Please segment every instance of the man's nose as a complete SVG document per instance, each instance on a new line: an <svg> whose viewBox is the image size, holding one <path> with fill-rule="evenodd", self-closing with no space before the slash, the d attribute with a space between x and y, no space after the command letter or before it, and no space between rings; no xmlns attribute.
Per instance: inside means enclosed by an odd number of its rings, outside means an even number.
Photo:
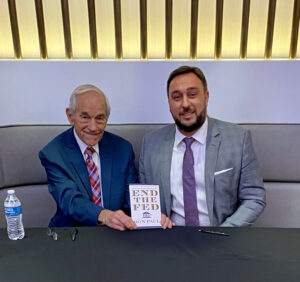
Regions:
<svg viewBox="0 0 300 282"><path fill-rule="evenodd" d="M96 119L91 119L89 123L89 130L92 131L96 131L97 129L97 124L95 120Z"/></svg>
<svg viewBox="0 0 300 282"><path fill-rule="evenodd" d="M183 107L186 108L190 106L190 102L188 97L185 95L183 95L182 104Z"/></svg>

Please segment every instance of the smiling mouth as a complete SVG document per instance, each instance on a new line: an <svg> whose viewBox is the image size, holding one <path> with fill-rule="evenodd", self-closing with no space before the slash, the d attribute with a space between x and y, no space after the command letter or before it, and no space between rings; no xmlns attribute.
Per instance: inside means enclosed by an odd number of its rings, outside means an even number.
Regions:
<svg viewBox="0 0 300 282"><path fill-rule="evenodd" d="M184 118L188 118L193 116L194 112L183 112L185 113L181 113L180 116Z"/></svg>
<svg viewBox="0 0 300 282"><path fill-rule="evenodd" d="M85 134L92 136L96 136L100 134L100 132L85 132Z"/></svg>

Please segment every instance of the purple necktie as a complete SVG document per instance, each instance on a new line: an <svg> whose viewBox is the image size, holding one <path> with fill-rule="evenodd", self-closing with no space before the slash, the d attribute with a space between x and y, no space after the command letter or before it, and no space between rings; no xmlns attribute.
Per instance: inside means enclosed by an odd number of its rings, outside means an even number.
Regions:
<svg viewBox="0 0 300 282"><path fill-rule="evenodd" d="M185 222L186 226L199 226L198 210L197 206L196 187L194 171L194 159L192 150L191 146L195 139L191 137L192 138L185 138L182 140L186 143L186 148L183 160L183 170L182 174L183 186L184 212L185 210Z"/></svg>

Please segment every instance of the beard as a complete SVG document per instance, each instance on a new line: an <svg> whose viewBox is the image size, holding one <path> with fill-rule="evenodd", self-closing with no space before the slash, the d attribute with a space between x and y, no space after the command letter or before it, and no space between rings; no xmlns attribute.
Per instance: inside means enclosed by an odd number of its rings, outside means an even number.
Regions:
<svg viewBox="0 0 300 282"><path fill-rule="evenodd" d="M192 132L198 130L204 123L206 119L207 112L205 108L197 117L196 121L192 124L190 125L186 125L180 122L181 121L173 116L175 123L180 130L184 132Z"/></svg>

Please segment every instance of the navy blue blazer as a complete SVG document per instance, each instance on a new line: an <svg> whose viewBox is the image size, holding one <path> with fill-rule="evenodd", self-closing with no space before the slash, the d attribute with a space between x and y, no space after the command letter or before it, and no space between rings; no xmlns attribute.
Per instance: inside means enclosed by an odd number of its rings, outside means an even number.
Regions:
<svg viewBox="0 0 300 282"><path fill-rule="evenodd" d="M39 152L39 158L47 173L48 187L57 204L57 209L56 213L49 223L49 227L78 226L85 225L90 226L97 225L98 214L105 208L113 211L121 209L128 213L130 209L128 184L137 182L134 161L134 155L132 146L129 142L122 138L106 131L99 143L99 148L101 167L101 176L103 199L104 207L97 206L92 201L92 195L90 182L85 162L74 135L72 127L56 137Z"/></svg>

